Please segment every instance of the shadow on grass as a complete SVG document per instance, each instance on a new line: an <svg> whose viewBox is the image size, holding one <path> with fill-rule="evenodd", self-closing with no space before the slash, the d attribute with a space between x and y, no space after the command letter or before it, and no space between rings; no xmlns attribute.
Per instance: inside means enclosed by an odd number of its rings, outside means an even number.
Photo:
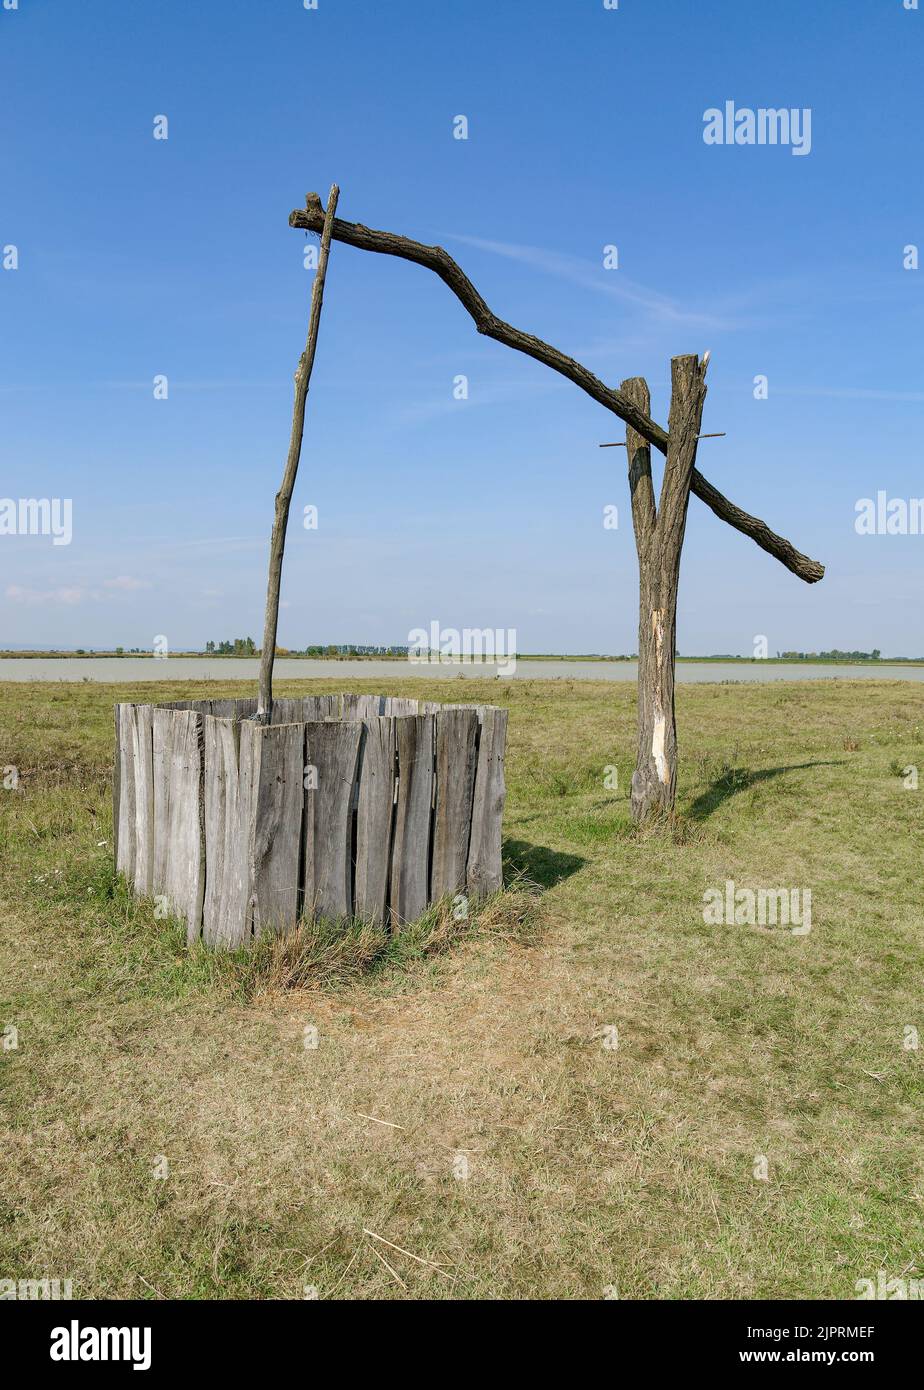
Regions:
<svg viewBox="0 0 924 1390"><path fill-rule="evenodd" d="M755 771L744 768L727 768L692 803L688 813L691 819L701 821L707 819L726 801L735 795L786 773L828 766L841 766L844 760L819 760L796 765L789 765Z"/></svg>
<svg viewBox="0 0 924 1390"><path fill-rule="evenodd" d="M537 846L524 841L504 839L503 854L506 882L512 877L522 877L544 889L552 888L575 873L586 864L587 860L577 855L553 851L547 847Z"/></svg>

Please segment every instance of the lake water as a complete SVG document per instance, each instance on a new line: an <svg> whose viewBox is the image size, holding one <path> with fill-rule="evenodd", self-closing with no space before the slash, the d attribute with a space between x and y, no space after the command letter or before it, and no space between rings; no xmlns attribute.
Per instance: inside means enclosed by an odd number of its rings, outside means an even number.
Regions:
<svg viewBox="0 0 924 1390"><path fill-rule="evenodd" d="M80 681L132 683L161 680L226 682L240 679L257 683L259 663L255 658L233 658L181 657L168 660L140 656L120 658L0 658L0 681ZM924 666L899 665L853 666L802 663L790 665L777 665L756 661L748 664L679 662L677 666L677 683L797 681L820 679L924 680ZM498 672L494 665L421 665L397 661L337 661L278 659L273 670L277 680L394 680L417 676L425 679L492 678ZM519 661L513 679L636 681L638 665L632 661L609 662Z"/></svg>

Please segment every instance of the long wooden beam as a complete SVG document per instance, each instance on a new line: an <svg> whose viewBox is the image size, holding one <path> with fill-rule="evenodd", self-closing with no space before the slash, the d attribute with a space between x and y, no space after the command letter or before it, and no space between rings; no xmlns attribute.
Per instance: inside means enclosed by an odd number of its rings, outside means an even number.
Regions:
<svg viewBox="0 0 924 1390"><path fill-rule="evenodd" d="M667 454L668 433L622 392L609 387L583 365L537 337L527 334L496 317L455 260L441 247L424 245L406 237L335 218L332 229L333 239L362 250L395 256L421 265L433 271L447 285L473 319L478 332L531 357L563 375L612 412L661 452ZM753 540L804 582L813 583L823 578L824 566L797 551L786 539L777 535L761 520L746 513L722 495L694 468L690 488L717 516ZM324 229L325 211L318 193L308 193L305 208L292 211L288 224L294 228L319 233Z"/></svg>
<svg viewBox="0 0 924 1390"><path fill-rule="evenodd" d="M280 488L276 495L269 558L267 595L259 677L257 723L271 723L272 709L272 681L276 644L282 568L289 512L301 454L307 399L316 351L331 238L331 229L339 195L338 185L332 185L329 196L328 213L322 220L321 248L311 294L306 348L300 357L295 376L293 416L287 458Z"/></svg>

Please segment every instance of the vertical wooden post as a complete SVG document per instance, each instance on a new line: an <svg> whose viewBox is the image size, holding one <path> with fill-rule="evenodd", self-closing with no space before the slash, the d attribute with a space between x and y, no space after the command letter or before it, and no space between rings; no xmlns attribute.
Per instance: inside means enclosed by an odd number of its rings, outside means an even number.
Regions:
<svg viewBox="0 0 924 1390"><path fill-rule="evenodd" d="M671 812L676 798L677 748L674 695L676 639L676 615L681 555L691 483L706 391L705 374L707 361L692 355L672 358L672 388L667 455L659 503L656 510L652 485L649 443L633 429L627 426L627 447L633 519L639 567L638 728L637 765L631 781L631 811L636 821ZM647 412L651 403L646 382L634 377L621 385L628 398Z"/></svg>
<svg viewBox="0 0 924 1390"><path fill-rule="evenodd" d="M272 677L276 643L282 565L290 504L298 468L302 443L307 395L316 350L325 279L335 212L339 196L339 186L332 185L324 218L319 259L312 290L307 341L295 374L295 397L289 449L283 479L275 500L275 513L271 537L267 596L259 681L259 695L256 721L262 724L270 724L272 711Z"/></svg>

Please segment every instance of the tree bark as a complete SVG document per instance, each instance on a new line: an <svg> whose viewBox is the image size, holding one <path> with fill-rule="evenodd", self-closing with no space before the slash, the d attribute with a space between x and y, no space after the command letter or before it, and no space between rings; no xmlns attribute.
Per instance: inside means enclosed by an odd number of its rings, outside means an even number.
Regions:
<svg viewBox="0 0 924 1390"><path fill-rule="evenodd" d="M705 397L705 365L695 356L683 356L672 359L672 394L669 423L669 442L659 504L655 506L648 442L636 431L627 427L627 448L633 520L639 567L638 714L637 760L631 783L630 802L633 818L638 822L673 813L677 781L677 744L674 694L676 647L676 618L680 564L690 490ZM645 415L650 409L649 389L643 378L633 378L622 383L621 389Z"/></svg>
<svg viewBox="0 0 924 1390"><path fill-rule="evenodd" d="M271 723L272 707L272 679L276 645L282 567L290 505L300 459L308 390L316 351L325 280L335 212L339 196L339 186L333 185L330 191L326 214L323 220L320 253L312 289L307 340L295 374L295 396L289 449L282 482L276 495L273 527L271 535L267 595L259 680L258 706L255 718L258 723Z"/></svg>

